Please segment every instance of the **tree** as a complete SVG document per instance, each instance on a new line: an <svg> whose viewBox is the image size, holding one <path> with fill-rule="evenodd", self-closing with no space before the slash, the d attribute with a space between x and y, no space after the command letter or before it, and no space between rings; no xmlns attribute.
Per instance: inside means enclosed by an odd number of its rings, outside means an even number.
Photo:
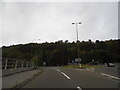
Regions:
<svg viewBox="0 0 120 90"><path fill-rule="evenodd" d="M2 57L6 58L19 59L23 59L27 61L33 60L35 63L39 65L39 66L43 64L43 62L46 62L46 65L50 66L59 65L67 65L68 62L73 62L71 61L78 57L78 53L77 42L71 42L71 43L67 40L64 42L61 40L58 41L50 43L47 42L39 44L35 43L22 44L10 46L3 46L2 49ZM120 62L120 57L119 50L120 52L119 44L120 40L114 40L102 41L96 40L95 44L94 41L93 43L90 39L87 41L83 41L78 43L79 45L80 52L80 56L82 59L82 63L89 63L93 59L102 63L109 62Z"/></svg>

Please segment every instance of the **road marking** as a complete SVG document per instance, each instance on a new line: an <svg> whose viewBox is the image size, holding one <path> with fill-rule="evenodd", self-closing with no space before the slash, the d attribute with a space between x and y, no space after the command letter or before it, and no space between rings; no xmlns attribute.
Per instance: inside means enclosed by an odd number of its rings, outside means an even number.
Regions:
<svg viewBox="0 0 120 90"><path fill-rule="evenodd" d="M86 68L86 70L93 72L94 72L94 68Z"/></svg>
<svg viewBox="0 0 120 90"><path fill-rule="evenodd" d="M114 79L120 80L120 78L107 74L103 73L100 74Z"/></svg>
<svg viewBox="0 0 120 90"><path fill-rule="evenodd" d="M87 69L75 69L78 71L85 71Z"/></svg>
<svg viewBox="0 0 120 90"><path fill-rule="evenodd" d="M60 70L58 69L56 70L60 72Z"/></svg>
<svg viewBox="0 0 120 90"><path fill-rule="evenodd" d="M83 69L77 69L75 70L83 71L87 70L93 72L94 72L94 68L87 68Z"/></svg>
<svg viewBox="0 0 120 90"><path fill-rule="evenodd" d="M61 72L67 79L70 79L70 77L68 77L65 73Z"/></svg>
<svg viewBox="0 0 120 90"><path fill-rule="evenodd" d="M81 89L78 85L77 88L78 90L82 90L82 87Z"/></svg>
<svg viewBox="0 0 120 90"><path fill-rule="evenodd" d="M60 72L61 72L61 74L62 74L68 79L70 79L70 77L69 77L63 72L62 72L58 69L55 69Z"/></svg>

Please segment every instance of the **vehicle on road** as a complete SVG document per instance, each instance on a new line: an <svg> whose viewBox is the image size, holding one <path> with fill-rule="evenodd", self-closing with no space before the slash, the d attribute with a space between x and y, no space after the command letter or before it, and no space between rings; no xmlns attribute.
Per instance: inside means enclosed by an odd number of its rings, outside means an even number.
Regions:
<svg viewBox="0 0 120 90"><path fill-rule="evenodd" d="M110 67L115 67L115 64L111 63L107 63L107 66Z"/></svg>

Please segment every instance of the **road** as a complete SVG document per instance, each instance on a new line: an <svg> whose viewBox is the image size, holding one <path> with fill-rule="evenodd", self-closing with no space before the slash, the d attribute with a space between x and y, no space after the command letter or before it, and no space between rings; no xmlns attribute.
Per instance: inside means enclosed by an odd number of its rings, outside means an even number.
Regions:
<svg viewBox="0 0 120 90"><path fill-rule="evenodd" d="M113 76L120 77L119 72L120 74L120 71L118 69L120 66L120 64L119 63L115 63L115 67L108 67L108 66L104 64L105 65L100 65L103 67L99 68L98 68L93 69L97 72L105 73Z"/></svg>
<svg viewBox="0 0 120 90"><path fill-rule="evenodd" d="M58 67L46 67L42 68L43 70L43 72L38 76L34 79L22 87L23 88L75 88L79 90L84 90L84 88L118 88L118 80L113 79L108 77L106 77L97 73L84 69L78 70L80 69L74 69Z"/></svg>

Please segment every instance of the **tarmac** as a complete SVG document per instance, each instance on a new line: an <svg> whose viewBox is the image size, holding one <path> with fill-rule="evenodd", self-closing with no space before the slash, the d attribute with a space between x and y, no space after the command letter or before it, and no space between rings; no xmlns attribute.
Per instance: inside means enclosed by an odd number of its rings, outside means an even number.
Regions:
<svg viewBox="0 0 120 90"><path fill-rule="evenodd" d="M23 72L17 73L15 74L2 77L2 88L16 88L21 86L23 84L28 82L26 81L29 81L33 79L36 75L42 72L43 71L39 68L37 69L31 70Z"/></svg>

